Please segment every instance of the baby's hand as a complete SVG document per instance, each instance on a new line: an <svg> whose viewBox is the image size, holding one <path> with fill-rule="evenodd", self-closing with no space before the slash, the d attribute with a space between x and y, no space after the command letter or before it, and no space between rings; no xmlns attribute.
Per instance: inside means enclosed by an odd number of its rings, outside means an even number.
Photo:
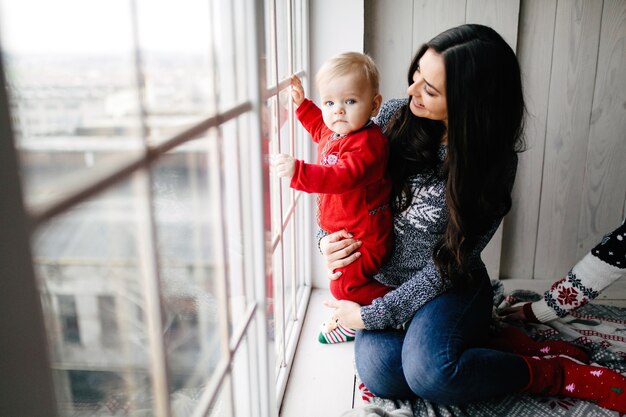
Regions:
<svg viewBox="0 0 626 417"><path fill-rule="evenodd" d="M303 87L301 81L298 76L294 74L291 77L291 90L292 100L297 108L304 100L305 96Z"/></svg>
<svg viewBox="0 0 626 417"><path fill-rule="evenodd" d="M295 158L289 155L283 154L278 154L273 156L272 165L276 172L279 177L291 178L293 176L295 169Z"/></svg>

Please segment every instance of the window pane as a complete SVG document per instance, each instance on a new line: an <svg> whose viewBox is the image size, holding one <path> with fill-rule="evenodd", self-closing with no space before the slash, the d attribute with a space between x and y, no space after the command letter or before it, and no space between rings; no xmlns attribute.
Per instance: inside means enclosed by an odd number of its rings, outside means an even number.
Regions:
<svg viewBox="0 0 626 417"><path fill-rule="evenodd" d="M255 350L246 337L244 338L234 356L232 367L233 393L236 400L234 403L234 415L238 417L254 417L258 416L258 408L259 394L255 381L258 376L254 371L258 365L254 354ZM250 327L250 332L254 331L254 327Z"/></svg>
<svg viewBox="0 0 626 417"><path fill-rule="evenodd" d="M219 315L221 303L219 287L220 271L222 267L217 245L222 245L221 223L218 219L220 198L213 179L214 173L211 164L215 130L208 137L191 142L164 156L153 168L153 184L159 256L164 304L166 350L169 368L171 393L197 391L207 382L221 357L220 332L220 320L227 320Z"/></svg>
<svg viewBox="0 0 626 417"><path fill-rule="evenodd" d="M210 9L211 2L203 0L138 0L138 27L142 61L142 69L145 89L146 123L148 130L148 137L151 142L159 142L169 138L216 112L215 89L217 76L210 45L212 27Z"/></svg>
<svg viewBox="0 0 626 417"><path fill-rule="evenodd" d="M227 281L232 325L237 328L245 318L250 298L246 295L253 290L247 286L244 275L245 271L245 261L248 257L244 252L246 246L245 237L243 233L244 222L242 205L243 197L244 175L249 174L242 164L246 159L241 153L241 141L250 138L241 135L243 126L235 120L223 125L221 129L222 141L222 153L218 160L223 161L222 172L224 187L222 195L224 206L225 233L227 238L226 245L226 259L228 263L228 276ZM248 259L252 259L252 253Z"/></svg>
<svg viewBox="0 0 626 417"><path fill-rule="evenodd" d="M236 62L233 71L235 76L236 94L235 100L239 102L249 99L250 90L255 87L258 74L250 72L250 65L257 60L253 54L257 36L250 30L251 26L250 18L254 19L253 15L245 11L251 7L243 0L231 0L234 16L234 24L232 28L235 44L234 49L231 53Z"/></svg>
<svg viewBox="0 0 626 417"><path fill-rule="evenodd" d="M38 204L59 196L94 176L100 170L112 170L124 159L141 152L139 104L132 50L131 22L129 2L121 0L97 0L86 2L79 0L60 0L52 2L33 0L0 0L0 26L10 105L17 146L20 153L25 192L28 204Z"/></svg>
<svg viewBox="0 0 626 417"><path fill-rule="evenodd" d="M289 54L288 33L290 32L288 16L289 14L288 3L292 0L275 0L276 2L277 35L278 43L277 51L278 57L278 77L279 81L289 77L289 64L288 60Z"/></svg>
<svg viewBox="0 0 626 417"><path fill-rule="evenodd" d="M264 40L265 44L266 58L265 56L266 76L266 84L268 87L274 85L276 82L276 68L273 51L274 49L274 41L276 33L274 29L273 22L274 9L272 7L273 1L264 1L264 24L266 35Z"/></svg>
<svg viewBox="0 0 626 417"><path fill-rule="evenodd" d="M215 53L215 67L217 74L217 79L219 80L218 89L219 109L223 111L235 105L241 93L239 90L245 88L245 85L238 85L236 82L237 73L234 59L236 55L236 37L233 13L233 4L232 0L228 2L211 2L215 19L215 25L213 25L213 30Z"/></svg>
<svg viewBox="0 0 626 417"><path fill-rule="evenodd" d="M86 202L44 225L34 236L33 246L36 269L41 285L44 314L48 320L47 327L59 407L61 416L74 416L87 411L94 414L111 415L116 410L139 411L146 410L152 415L153 405L152 382L149 363L151 352L144 319L146 302L143 284L145 273L141 265L146 252L142 250L142 240L146 240L145 223L146 213L140 208L145 202L145 191L137 187L134 177L97 198Z"/></svg>
<svg viewBox="0 0 626 417"><path fill-rule="evenodd" d="M308 46L308 40L306 36L306 26L308 24L305 5L300 1L294 1L294 28L296 29L293 34L294 42L294 68L298 70L305 69L307 68Z"/></svg>
<svg viewBox="0 0 626 417"><path fill-rule="evenodd" d="M263 201L259 201L257 196L261 196L253 182L257 176L253 173L252 168L259 161L261 157L256 150L256 143L267 144L267 138L259 138L259 131L253 131L251 124L253 115L249 113L238 119L238 137L239 175L241 186L240 196L241 200L241 205L242 235L240 245L242 253L243 271L246 302L247 306L255 301L255 280L265 279L264 271L255 270L255 266L252 261L256 253L263 250L253 239L255 227L259 227L258 221L267 222L268 229L270 215L269 206L263 207ZM258 216L262 209L265 217Z"/></svg>
<svg viewBox="0 0 626 417"><path fill-rule="evenodd" d="M282 90L278 96L279 105L277 111L279 135L280 144L278 145L281 150L281 153L286 153L295 157L299 156L294 151L294 143L291 134L291 127L289 121L289 111L290 107L289 103L291 99L289 88ZM293 193L288 180L281 180L281 188L283 195L283 215L286 216L286 212L292 204L293 198ZM305 162L314 162L308 160Z"/></svg>
<svg viewBox="0 0 626 417"><path fill-rule="evenodd" d="M284 315L286 333L285 335L285 339L289 339L289 327L293 312L292 305L292 277L294 276L295 270L294 260L292 255L297 246L297 242L294 241L292 231L294 223L292 220L287 227L283 235L283 243L282 247L283 253L282 265L284 278L283 285L284 309L282 314Z"/></svg>

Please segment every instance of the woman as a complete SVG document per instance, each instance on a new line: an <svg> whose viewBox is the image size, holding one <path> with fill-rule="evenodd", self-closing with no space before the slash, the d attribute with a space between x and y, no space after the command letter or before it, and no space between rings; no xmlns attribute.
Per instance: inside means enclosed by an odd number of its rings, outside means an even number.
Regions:
<svg viewBox="0 0 626 417"><path fill-rule="evenodd" d="M442 404L463 404L521 391L551 395L557 394L591 400L604 407L626 412L626 378L608 369L581 365L564 357L536 358L485 348L492 312L492 293L489 278L479 255L511 206L511 192L517 164L517 153L522 147L524 107L519 67L514 52L494 30L480 25L463 25L441 33L422 47L412 61L408 76L408 100L393 100L384 104L377 119L390 139L389 171L393 182L392 205L394 212L395 246L390 260L374 278L397 288L364 307L348 301L328 302L340 324L361 330L357 333L355 351L357 369L364 384L377 396L401 399L417 396ZM351 239L345 230L324 237L319 244L332 271L358 258L358 243Z"/></svg>

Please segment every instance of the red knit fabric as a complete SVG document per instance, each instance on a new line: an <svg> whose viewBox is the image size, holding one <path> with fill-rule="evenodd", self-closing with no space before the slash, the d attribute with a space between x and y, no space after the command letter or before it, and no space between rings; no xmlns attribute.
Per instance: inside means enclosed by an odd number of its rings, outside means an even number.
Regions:
<svg viewBox="0 0 626 417"><path fill-rule="evenodd" d="M532 309L532 303L528 302L523 305L523 311L526 317L527 321L534 323L542 323L538 319L534 313Z"/></svg>
<svg viewBox="0 0 626 417"><path fill-rule="evenodd" d="M526 362L529 368L530 380L525 391L546 396L566 396L591 401L602 407L626 414L626 377L608 368L579 364L565 357L559 357L545 358L521 356Z"/></svg>
<svg viewBox="0 0 626 417"><path fill-rule="evenodd" d="M507 326L500 331L497 335L490 337L488 347L498 350L510 352L526 356L566 355L582 362L589 363L589 355L584 349L564 341L536 341L521 330L512 326Z"/></svg>
<svg viewBox="0 0 626 417"><path fill-rule="evenodd" d="M339 139L331 140L333 132L324 125L321 110L312 102L306 98L296 111L297 117L318 145L318 164L310 164L296 159L295 171L290 184L292 188L307 192L320 194L319 219L321 228L329 232L345 229L362 242L360 259L346 267L335 270L342 272L341 278L330 282L330 290L334 297L354 301L362 305L368 305L374 299L384 295L392 289L372 279L391 253L393 241L393 225L389 201L391 190L391 182L386 172L389 150L388 141L378 126L373 124Z"/></svg>

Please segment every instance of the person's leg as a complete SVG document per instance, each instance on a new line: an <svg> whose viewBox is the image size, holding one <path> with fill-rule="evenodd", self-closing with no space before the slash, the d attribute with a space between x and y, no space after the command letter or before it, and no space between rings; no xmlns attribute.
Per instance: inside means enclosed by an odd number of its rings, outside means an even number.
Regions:
<svg viewBox="0 0 626 417"><path fill-rule="evenodd" d="M377 330L373 331L363 330L357 331L355 343L355 359L357 371L362 382L374 396L395 399L409 399L415 397L404 377L401 358L402 346L405 334L403 330L389 329L391 330Z"/></svg>
<svg viewBox="0 0 626 417"><path fill-rule="evenodd" d="M387 255L382 244L379 248L373 247L373 242L363 238L360 249L361 257L353 263L345 267L338 269L342 274L337 280L330 280L330 291L337 300L349 300L362 305L369 305L373 299L382 297L393 288L376 281L373 277L380 268ZM355 330L346 327L328 320L321 325L318 341L324 344L332 344L346 342L354 340Z"/></svg>
<svg viewBox="0 0 626 417"><path fill-rule="evenodd" d="M501 329L495 334L490 335L488 341L484 347L514 353L525 356L565 355L585 363L589 363L589 355L586 350L573 344L561 340L541 341L536 341L520 329L511 325L508 325Z"/></svg>
<svg viewBox="0 0 626 417"><path fill-rule="evenodd" d="M578 363L568 358L559 356L547 358L535 357L522 357L527 363L530 373L530 380L524 391L545 396L566 396L591 401L602 407L617 411L621 413L626 413L626 377L617 372L605 367L592 366Z"/></svg>
<svg viewBox="0 0 626 417"><path fill-rule="evenodd" d="M424 399L443 404L452 404L456 405L488 399L520 391L528 384L530 377L528 367L522 358L510 353L475 347L483 345L488 335L492 306L492 291L486 271L482 271L478 288L464 291L449 291L430 301L416 313L407 331L402 350L402 369L407 382L413 392Z"/></svg>
<svg viewBox="0 0 626 417"><path fill-rule="evenodd" d="M339 300L349 300L357 303L361 305L369 305L375 299L383 296L393 289L377 281L372 277L381 269L383 259L386 259L386 255L380 252L379 248L373 247L372 243L363 238L361 247L359 249L361 256L354 262L344 267L336 269L335 272L341 272L342 275L337 279L330 281L330 290L332 295Z"/></svg>

